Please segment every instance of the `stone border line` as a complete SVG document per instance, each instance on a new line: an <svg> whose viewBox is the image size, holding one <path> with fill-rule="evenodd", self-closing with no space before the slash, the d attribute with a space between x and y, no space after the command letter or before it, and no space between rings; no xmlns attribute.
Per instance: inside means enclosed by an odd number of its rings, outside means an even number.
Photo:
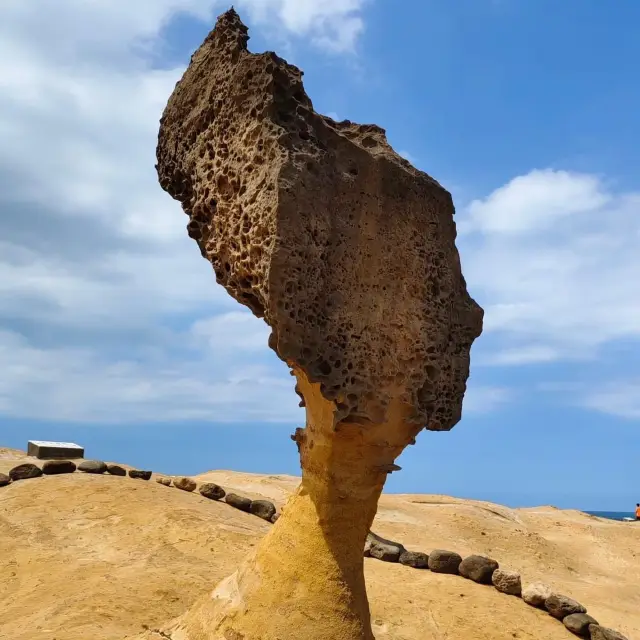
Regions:
<svg viewBox="0 0 640 640"><path fill-rule="evenodd" d="M481 555L473 555L463 558L455 552L438 549L429 554L407 550L402 544L388 540L370 532L367 537L363 555L382 561L401 564L418 569L427 569L435 573L458 575L480 584L492 585L501 593L520 598L528 605L547 611L551 616L562 622L567 629L577 636L594 640L628 640L625 636L614 630L600 625L592 616L588 615L586 607L569 597L552 591L547 585L539 582L531 583L523 589L520 574L514 571L501 569L497 561ZM68 460L48 460L40 467L31 463L21 464L11 469L8 476L0 472L0 488L14 482L43 476L73 473L77 471L93 474L122 476L149 481L153 471L131 469L127 472L123 467L94 460L84 460L78 465ZM274 504L267 500L255 500L226 491L215 483L198 483L190 477L157 476L155 481L164 486L173 487L188 492L198 491L205 498L224 502L237 509L254 515L268 522L275 523L279 516Z"/></svg>

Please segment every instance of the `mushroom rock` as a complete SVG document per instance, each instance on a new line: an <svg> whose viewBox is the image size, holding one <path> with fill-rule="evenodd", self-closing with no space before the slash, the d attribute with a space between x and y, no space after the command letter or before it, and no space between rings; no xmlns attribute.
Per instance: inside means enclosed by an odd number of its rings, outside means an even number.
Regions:
<svg viewBox="0 0 640 640"><path fill-rule="evenodd" d="M363 548L387 474L396 469L395 459L422 429L448 431L459 421L469 368L470 345L481 334L483 311L468 294L455 242L454 206L449 191L394 152L379 126L336 121L315 112L302 84L302 72L272 52L253 54L247 50L248 31L233 9L221 15L174 89L160 122L157 171L162 188L180 202L189 219L187 230L213 268L218 283L271 327L269 345L291 369L306 412L306 426L296 431L303 480L276 523L243 566L161 633L175 640L263 639L348 640L373 639L363 573Z"/></svg>

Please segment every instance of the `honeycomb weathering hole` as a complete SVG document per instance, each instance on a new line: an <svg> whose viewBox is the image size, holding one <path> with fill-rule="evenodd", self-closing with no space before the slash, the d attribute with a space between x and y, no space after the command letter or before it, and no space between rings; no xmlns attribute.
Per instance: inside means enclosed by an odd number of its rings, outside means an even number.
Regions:
<svg viewBox="0 0 640 640"><path fill-rule="evenodd" d="M302 469L302 482L273 528L237 572L162 632L184 640L244 639L369 640L373 638L363 574L362 550L388 472L395 470L394 461L421 429L448 430L458 422L469 371L469 351L482 329L482 311L467 292L455 243L454 207L450 194L438 183L394 152L380 127L332 120L315 112L303 86L301 71L273 53L254 54L247 50L248 31L232 9L219 18L172 93L161 120L157 151L159 184L180 203L189 217L188 232L214 269L216 279L234 298L271 326L269 345L297 377L296 390L306 411L306 426L295 433Z"/></svg>

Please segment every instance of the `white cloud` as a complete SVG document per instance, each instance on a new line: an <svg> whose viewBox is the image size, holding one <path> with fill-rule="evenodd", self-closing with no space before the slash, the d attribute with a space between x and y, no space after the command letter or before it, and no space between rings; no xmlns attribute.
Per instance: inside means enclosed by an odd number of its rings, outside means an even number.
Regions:
<svg viewBox="0 0 640 640"><path fill-rule="evenodd" d="M512 401L513 399L513 392L506 388L502 387L477 384L471 379L463 403L463 416L470 413L475 414L482 414L491 412Z"/></svg>
<svg viewBox="0 0 640 640"><path fill-rule="evenodd" d="M628 419L640 419L640 379L633 380L620 380L608 383L602 387L592 389L582 397L582 406L607 414Z"/></svg>
<svg viewBox="0 0 640 640"><path fill-rule="evenodd" d="M157 68L162 47L162 30L181 11L209 23L232 3L219 0L60 0L3 0L0 9L0 202L3 212L0 233L0 412L7 416L83 422L265 420L300 421L300 411L286 367L266 349L267 326L245 312L216 284L211 268L185 233L186 220L178 204L160 190L154 170L156 137L160 114L183 68ZM285 38L300 37L334 53L351 50L362 27L362 1L338 2L267 0L239 0L235 5L254 26L267 25Z"/></svg>
<svg viewBox="0 0 640 640"><path fill-rule="evenodd" d="M165 348L142 359L136 357L115 359L98 344L88 348L56 347L45 348L32 346L19 334L0 330L0 359L4 366L0 378L0 410L5 416L88 424L125 424L135 422L163 422L197 420L203 422L233 422L254 421L295 423L303 419L290 378L277 366L261 364L252 364L237 354L219 364L210 352L183 351L177 359ZM189 336L174 336L185 342L189 342Z"/></svg>
<svg viewBox="0 0 640 640"><path fill-rule="evenodd" d="M532 345L516 348L506 348L498 352L480 358L480 361L474 360L475 364L485 365L502 366L549 363L558 359L562 356L556 349L546 346Z"/></svg>
<svg viewBox="0 0 640 640"><path fill-rule="evenodd" d="M634 283L640 282L640 192L615 192L595 176L547 170L537 171L514 179L482 200L476 200L461 215L463 232L459 239L467 282L472 293L485 308L485 334L498 335L506 352L493 357L507 364L519 359L526 362L556 359L592 357L602 347L615 340L638 340L640 336L640 297L634 294Z"/></svg>
<svg viewBox="0 0 640 640"><path fill-rule="evenodd" d="M352 51L358 38L364 29L362 11L368 0L237 0L238 9L246 9L256 21L272 25L278 23L285 26L287 30L300 36L310 36L313 42L320 46L336 52Z"/></svg>
<svg viewBox="0 0 640 640"><path fill-rule="evenodd" d="M497 189L484 200L475 200L468 207L470 227L489 233L521 233L549 228L559 218L601 210L610 200L611 196L603 191L601 183L596 176L549 170L535 170L526 175L517 177L504 186Z"/></svg>
<svg viewBox="0 0 640 640"><path fill-rule="evenodd" d="M230 351L264 351L267 345L270 329L263 321L255 319L250 313L238 311L232 311L206 319L197 320L192 328L192 332L198 343L205 343L213 352Z"/></svg>

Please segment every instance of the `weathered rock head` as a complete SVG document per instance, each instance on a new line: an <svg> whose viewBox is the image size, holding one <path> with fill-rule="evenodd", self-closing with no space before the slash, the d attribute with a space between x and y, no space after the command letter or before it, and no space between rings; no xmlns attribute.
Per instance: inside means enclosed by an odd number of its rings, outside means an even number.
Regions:
<svg viewBox="0 0 640 640"><path fill-rule="evenodd" d="M302 72L273 53L253 54L247 50L247 29L233 9L219 17L215 28L193 56L184 77L178 82L161 119L157 168L162 187L181 204L189 217L188 232L214 267L216 278L234 298L265 319L272 329L270 344L280 358L320 386L323 397L335 404L334 421L359 424L384 423L391 400L406 407L406 419L419 429L448 430L459 420L469 369L469 349L482 328L482 311L467 292L455 243L454 207L449 191L394 152L380 127L336 121L316 113L302 85Z"/></svg>

